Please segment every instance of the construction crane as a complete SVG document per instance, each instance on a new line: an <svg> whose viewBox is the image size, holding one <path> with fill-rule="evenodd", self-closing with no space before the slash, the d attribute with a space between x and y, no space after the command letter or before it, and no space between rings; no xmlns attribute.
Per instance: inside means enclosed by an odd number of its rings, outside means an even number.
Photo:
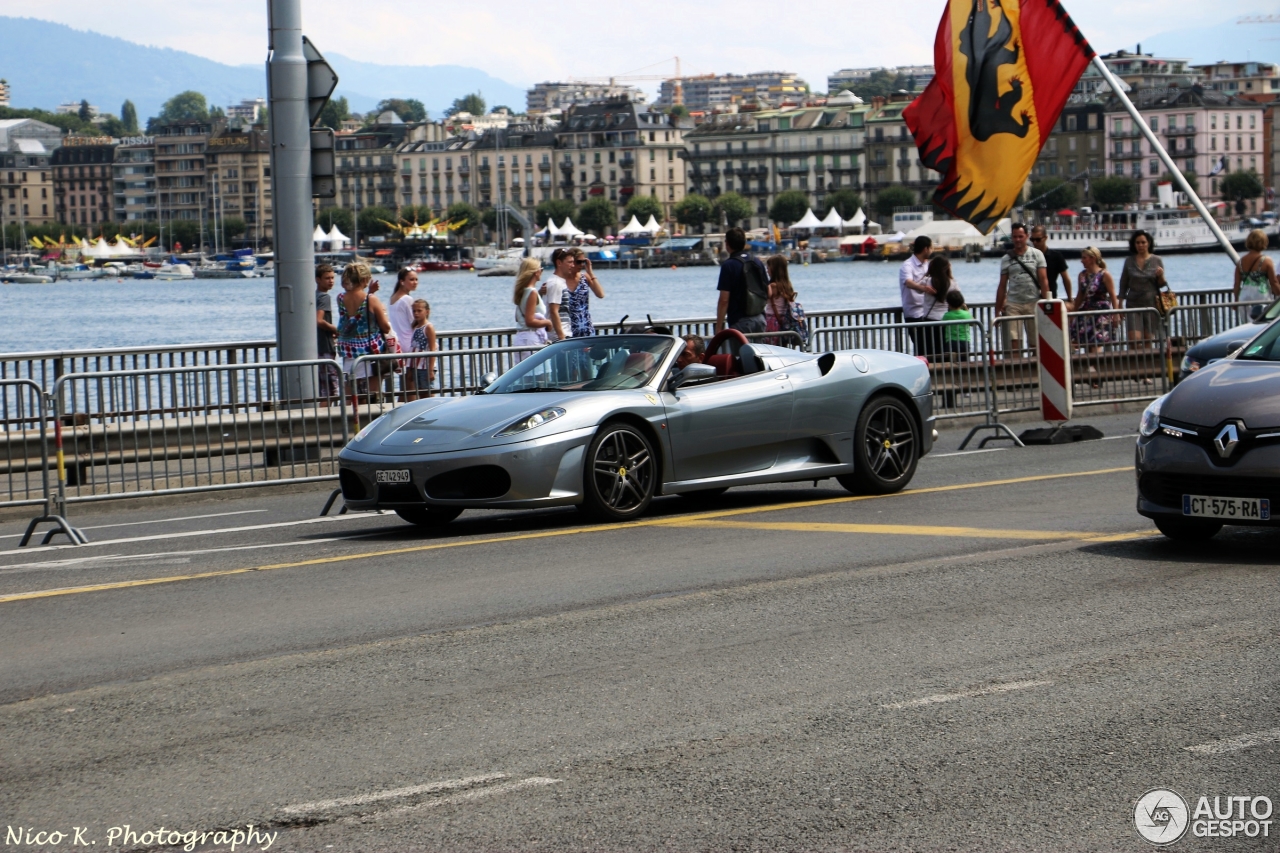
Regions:
<svg viewBox="0 0 1280 853"><path fill-rule="evenodd" d="M569 82L584 82L597 83L606 82L611 87L616 85L618 81L673 81L673 105L683 105L683 96L681 66L681 59L677 56L615 76L579 77L572 76L568 78ZM675 70L674 77L662 74L644 74L635 72L642 72L669 61L673 61Z"/></svg>

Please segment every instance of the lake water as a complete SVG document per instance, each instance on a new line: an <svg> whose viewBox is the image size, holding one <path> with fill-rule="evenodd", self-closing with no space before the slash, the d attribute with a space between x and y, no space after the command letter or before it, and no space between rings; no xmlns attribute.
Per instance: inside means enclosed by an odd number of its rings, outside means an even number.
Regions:
<svg viewBox="0 0 1280 853"><path fill-rule="evenodd" d="M37 285L10 284L0 287L0 352L119 347L275 338L273 279L169 281L109 279ZM591 300L595 322L614 322L623 316L669 318L714 316L718 267L692 267L675 269L601 270L598 274L607 298ZM473 272L421 273L417 297L428 299L432 307L432 321L438 331L512 326L512 277L480 278ZM897 262L837 262L791 267L792 281L807 311L895 306L898 302ZM1165 259L1167 275L1174 290L1220 289L1232 286L1232 266L1224 254L1171 255ZM998 259L985 259L975 264L952 262L958 285L971 302L993 301L998 281ZM394 286L394 275L380 275L384 302ZM1121 258L1108 260L1117 277ZM1072 280L1080 268L1078 259L1071 264Z"/></svg>

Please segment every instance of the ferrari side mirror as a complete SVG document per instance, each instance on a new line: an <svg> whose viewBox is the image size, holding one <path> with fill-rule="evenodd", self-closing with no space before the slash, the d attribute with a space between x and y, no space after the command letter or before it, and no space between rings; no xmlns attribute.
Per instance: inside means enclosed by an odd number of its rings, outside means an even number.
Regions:
<svg viewBox="0 0 1280 853"><path fill-rule="evenodd" d="M694 363L674 372L670 382L670 390L674 391L683 385L716 377L716 368L712 365Z"/></svg>

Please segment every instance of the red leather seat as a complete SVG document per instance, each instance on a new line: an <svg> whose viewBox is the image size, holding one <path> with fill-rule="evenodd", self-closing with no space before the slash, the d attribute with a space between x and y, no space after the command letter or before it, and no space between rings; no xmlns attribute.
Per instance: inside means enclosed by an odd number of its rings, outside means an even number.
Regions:
<svg viewBox="0 0 1280 853"><path fill-rule="evenodd" d="M726 377L736 375L733 370L734 366L734 357L729 354L704 355L704 363L715 367L717 375Z"/></svg>
<svg viewBox="0 0 1280 853"><path fill-rule="evenodd" d="M734 377L742 375L741 363L738 356L739 349L748 343L746 337L739 331L735 329L725 329L714 336L708 343L703 361L716 367L718 376ZM727 345L728 349L727 354L718 352Z"/></svg>

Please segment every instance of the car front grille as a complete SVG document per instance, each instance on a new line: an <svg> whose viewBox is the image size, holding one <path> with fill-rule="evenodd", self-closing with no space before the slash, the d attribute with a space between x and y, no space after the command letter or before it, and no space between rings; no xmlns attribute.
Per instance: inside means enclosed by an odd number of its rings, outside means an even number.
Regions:
<svg viewBox="0 0 1280 853"><path fill-rule="evenodd" d="M1219 497L1266 498L1275 504L1280 495L1280 483L1273 479L1260 478L1145 473L1140 477L1139 490L1146 499L1161 506L1181 507L1183 494L1205 495Z"/></svg>

